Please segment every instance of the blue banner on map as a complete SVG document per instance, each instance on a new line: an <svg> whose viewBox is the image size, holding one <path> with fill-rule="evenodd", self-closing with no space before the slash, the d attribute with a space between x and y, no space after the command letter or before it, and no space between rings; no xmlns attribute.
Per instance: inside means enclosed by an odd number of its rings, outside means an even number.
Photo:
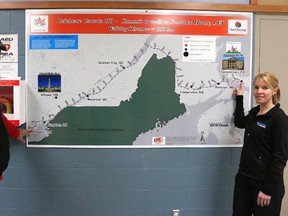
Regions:
<svg viewBox="0 0 288 216"><path fill-rule="evenodd" d="M30 38L30 51L31 49L40 50L46 50L53 49L51 50L64 49L78 49L78 35L31 35Z"/></svg>

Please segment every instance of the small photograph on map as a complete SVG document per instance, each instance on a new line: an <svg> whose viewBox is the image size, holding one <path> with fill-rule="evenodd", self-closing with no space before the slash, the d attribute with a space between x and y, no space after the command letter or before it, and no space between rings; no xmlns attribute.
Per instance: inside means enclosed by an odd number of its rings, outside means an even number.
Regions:
<svg viewBox="0 0 288 216"><path fill-rule="evenodd" d="M0 106L3 113L8 114L12 114L14 113L13 108L14 95L13 86L0 86Z"/></svg>
<svg viewBox="0 0 288 216"><path fill-rule="evenodd" d="M40 73L38 76L38 92L61 92L61 75L58 73Z"/></svg>
<svg viewBox="0 0 288 216"><path fill-rule="evenodd" d="M241 56L236 55L232 56L225 56L224 54L222 61L222 70L244 70L244 56L241 55Z"/></svg>

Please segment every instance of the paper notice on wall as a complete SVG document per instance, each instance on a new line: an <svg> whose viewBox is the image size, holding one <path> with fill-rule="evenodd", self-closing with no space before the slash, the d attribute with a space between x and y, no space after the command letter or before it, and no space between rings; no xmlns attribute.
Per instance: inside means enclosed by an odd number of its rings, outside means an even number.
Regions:
<svg viewBox="0 0 288 216"><path fill-rule="evenodd" d="M0 39L6 48L6 51L1 50L0 57L0 79L5 78L13 78L18 77L18 35L16 34L8 34L6 35L0 35Z"/></svg>

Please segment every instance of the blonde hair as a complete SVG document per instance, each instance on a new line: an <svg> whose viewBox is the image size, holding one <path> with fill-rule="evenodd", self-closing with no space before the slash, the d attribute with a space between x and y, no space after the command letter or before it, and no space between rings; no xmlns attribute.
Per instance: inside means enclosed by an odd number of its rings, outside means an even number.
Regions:
<svg viewBox="0 0 288 216"><path fill-rule="evenodd" d="M262 73L258 73L254 78L253 82L254 84L256 80L259 79L263 80L266 84L268 84L270 88L276 89L276 94L274 95L273 96L272 100L273 104L277 104L280 100L280 90L278 82L278 80L274 74L267 72L260 72Z"/></svg>

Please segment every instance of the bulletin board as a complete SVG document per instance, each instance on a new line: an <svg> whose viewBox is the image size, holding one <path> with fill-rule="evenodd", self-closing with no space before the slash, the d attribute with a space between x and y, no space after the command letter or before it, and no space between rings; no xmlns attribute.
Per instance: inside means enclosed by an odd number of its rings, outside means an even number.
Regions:
<svg viewBox="0 0 288 216"><path fill-rule="evenodd" d="M26 10L26 35L27 127L34 129L27 141L27 147L108 148L162 147L221 147L243 145L243 131L236 128L233 123L233 114L235 103L233 89L241 80L245 82L244 104L246 109L250 108L250 90L252 59L252 47L253 17L252 13L163 10L114 10L109 9L69 10Z"/></svg>

